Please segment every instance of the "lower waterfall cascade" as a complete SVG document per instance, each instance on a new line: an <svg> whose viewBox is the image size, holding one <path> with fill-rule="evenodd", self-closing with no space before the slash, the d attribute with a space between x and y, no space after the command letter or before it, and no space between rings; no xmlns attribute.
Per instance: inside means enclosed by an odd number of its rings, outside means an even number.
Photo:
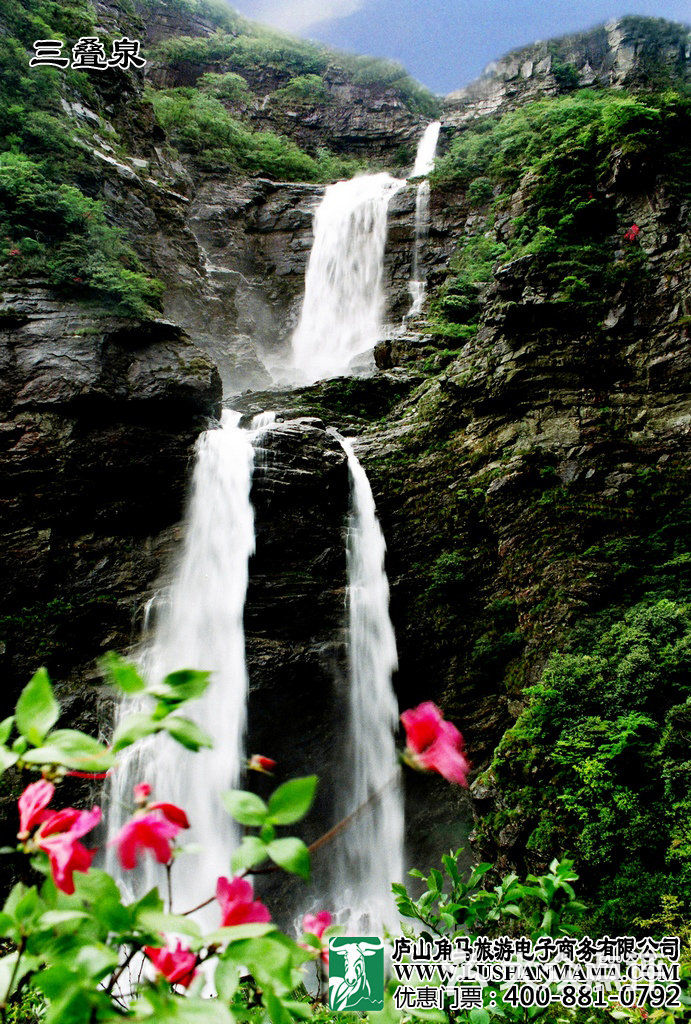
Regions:
<svg viewBox="0 0 691 1024"><path fill-rule="evenodd" d="M377 516L371 485L349 439L339 438L347 456L351 487L351 505L347 533L348 686L346 758L343 767L344 786L337 803L338 818L355 817L335 847L332 900L340 899L346 906L340 910L340 923L346 925L346 934L379 934L385 926L391 927L396 922L390 884L403 878L404 813L402 783L394 736L398 721L398 706L391 679L398 663L395 634L389 613L389 587L384 565L386 545Z"/></svg>
<svg viewBox="0 0 691 1024"><path fill-rule="evenodd" d="M216 878L229 872L229 852L237 842L237 829L221 805L220 794L238 783L242 767L248 684L243 619L249 560L255 545L254 518L250 495L254 455L250 433L239 428L239 414L225 410L220 428L207 430L198 440L182 550L170 584L154 602L153 639L144 645L140 659L142 670L149 679L159 679L172 671L188 667L212 671L212 681L204 696L186 711L214 741L214 749L190 754L166 737L156 736L132 748L110 780L108 826L112 837L128 815L134 784L145 781L151 784L156 800L165 800L193 810L187 842L201 845L201 852L179 858L174 867L176 909L185 910L206 899L214 891ZM111 847L109 867L127 887L133 886L139 896L156 882L156 871L151 860L135 872L120 873ZM126 715L135 709L131 700L125 700L119 714Z"/></svg>
<svg viewBox="0 0 691 1024"><path fill-rule="evenodd" d="M259 439L280 426L275 411L256 414L247 430L240 427L240 414L225 410L219 428L207 430L198 440L181 553L170 582L146 605L145 628L152 622L152 639L143 641L140 660L143 673L154 681L181 667L210 670L213 681L202 698L191 706L190 714L214 742L214 749L190 756L167 738L157 736L134 748L110 781L108 823L111 838L126 819L134 784L147 781L156 799L175 803L192 811L189 839L193 852L174 863L175 909L178 913L204 902L213 893L217 877L230 872L230 855L239 839L238 831L221 806L221 794L239 783L244 764L249 684L246 662L243 616L249 577L249 561L255 549L254 513L250 495L254 470L261 473L266 455ZM346 754L332 803L336 816L350 821L335 843L321 900L350 934L373 934L395 926L396 917L390 884L403 876L404 816L402 781L395 743L399 712L391 678L397 667L396 639L389 613L389 587L384 565L386 547L371 487L351 441L332 430L345 452L350 480L350 507L346 528L348 693L342 710L346 726ZM383 306L383 266L389 200L406 182L383 172L329 185L315 216L315 236L307 271L301 317L292 339L294 366L307 382L347 372L357 357L371 350L380 337ZM111 849L109 868L135 896L156 884L156 869L151 862L123 878ZM417 190L413 291L428 212L429 184L425 178ZM414 174L427 174L433 165L439 122L429 125L420 143ZM136 710L135 701L123 700L120 715Z"/></svg>

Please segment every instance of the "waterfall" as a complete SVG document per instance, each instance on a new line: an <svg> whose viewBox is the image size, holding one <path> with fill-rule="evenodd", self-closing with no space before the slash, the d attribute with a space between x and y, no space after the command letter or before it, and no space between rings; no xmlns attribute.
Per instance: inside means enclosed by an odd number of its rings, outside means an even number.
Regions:
<svg viewBox="0 0 691 1024"><path fill-rule="evenodd" d="M416 195L415 226L415 237L411 278L409 284L409 290L411 298L411 306L405 319L419 315L422 310L426 294L426 280L420 270L420 257L429 232L430 185L427 176L433 169L441 122L435 121L427 126L419 143L412 178L424 176L417 186Z"/></svg>
<svg viewBox="0 0 691 1024"><path fill-rule="evenodd" d="M214 749L191 754L165 736L156 736L131 749L110 782L108 823L111 838L131 812L133 784L145 780L152 785L155 799L177 803L187 811L192 826L184 838L185 844L200 845L200 851L183 855L174 864L172 876L176 912L186 910L212 895L218 875L229 873L231 851L238 841L235 827L221 805L220 794L238 783L242 765L248 683L245 659L243 615L248 580L248 560L254 549L254 518L250 495L253 461L252 435L238 427L240 415L226 410L222 415L221 428L208 430L199 438L187 514L182 552L169 587L157 602L152 641L144 646L140 667L147 678L154 681L181 667L212 670L212 682L202 699L191 703L185 710L214 741ZM148 857L144 866L120 880L132 897L163 880L162 870ZM122 701L121 718L137 709L134 700ZM116 859L110 847L108 868L118 875Z"/></svg>
<svg viewBox="0 0 691 1024"><path fill-rule="evenodd" d="M411 177L417 177L426 176L433 170L436 151L441 125L441 121L434 121L427 125L418 145L415 162Z"/></svg>
<svg viewBox="0 0 691 1024"><path fill-rule="evenodd" d="M396 640L389 614L389 588L384 566L386 548L368 478L355 454L350 440L338 437L347 456L351 486L351 504L347 535L348 659L349 678L346 753L342 767L343 787L339 810L339 819L357 812L334 848L332 904L347 934L382 934L383 927L393 928L397 919L391 893L391 882L403 880L404 809L401 776L394 737L398 722L398 707L392 684L392 674L397 666Z"/></svg>
<svg viewBox="0 0 691 1024"><path fill-rule="evenodd" d="M387 210L391 198L405 183L386 173L360 176L328 186L314 218L314 241L306 272L305 291L300 318L292 338L293 364L303 383L347 373L354 358L372 349L381 336L384 304L383 265L387 228Z"/></svg>

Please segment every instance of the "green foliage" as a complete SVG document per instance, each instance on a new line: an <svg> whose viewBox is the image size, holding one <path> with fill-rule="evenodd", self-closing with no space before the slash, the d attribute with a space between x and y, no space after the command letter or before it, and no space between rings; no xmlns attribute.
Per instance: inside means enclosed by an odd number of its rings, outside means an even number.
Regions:
<svg viewBox="0 0 691 1024"><path fill-rule="evenodd" d="M355 84L374 89L394 91L411 112L430 117L435 116L441 111L438 98L412 78L401 65L393 61L334 52L318 44L284 35L265 26L239 21L232 30L219 31L208 37L177 37L162 41L155 50L155 57L172 68L180 69L187 65L218 66L222 64L225 70L239 72L251 81L260 69L262 74L271 73L282 82L279 92L282 99L324 102L325 96L317 81L331 74L349 77Z"/></svg>
<svg viewBox="0 0 691 1024"><path fill-rule="evenodd" d="M291 140L271 132L254 132L233 118L218 98L191 88L177 88L150 92L157 116L172 140L182 151L193 154L200 166L206 169L241 169L254 174L264 175L276 180L322 182L350 176L358 170L360 165L354 161L344 160L322 150L315 158L304 152Z"/></svg>
<svg viewBox="0 0 691 1024"><path fill-rule="evenodd" d="M307 74L294 77L284 86L273 93L271 99L284 104L316 104L328 102L330 95L322 77L316 74Z"/></svg>
<svg viewBox="0 0 691 1024"><path fill-rule="evenodd" d="M557 938L578 934L580 920L586 908L577 900L573 884L579 879L571 860L555 858L544 875L530 875L523 881L514 873L505 876L490 888L487 883L493 868L490 863L480 863L466 878L459 868L460 850L442 857L442 871L434 868L427 876L415 869L409 874L420 881L422 892L418 898L412 898L403 884L394 884L393 889L401 915L416 922L416 930L403 928L404 933L413 939L418 933L432 941L445 938L452 942L457 939L473 941L480 936L525 935L534 942L542 936ZM453 1019L474 1024L487 1024L491 1019L525 1020L525 1011L504 999L513 984L509 982L484 987L485 1009L453 1013ZM528 1019L544 1016L549 1012L533 1008Z"/></svg>
<svg viewBox="0 0 691 1024"><path fill-rule="evenodd" d="M431 177L432 187L464 189L470 207L482 207L497 195L488 222L462 240L452 263L453 274L431 302L430 320L433 327L478 322L478 292L491 278L496 265L528 254L539 258L543 278L554 279L559 301L579 304L584 314L596 316L605 295L619 290L626 281L638 281L645 272L645 258L639 249L626 253L626 258L615 264L614 254L621 241L611 239L617 228L615 197L610 180L615 151L639 163L649 177L661 172L672 189L689 179L689 152L683 141L690 128L691 103L685 95L672 92L642 97L620 92L582 90L566 96L534 102L500 116L485 118L465 127L453 141L447 153L438 159ZM519 188L521 212L498 240L493 231L494 220L503 215ZM557 62L552 66L565 91L575 84L570 66Z"/></svg>
<svg viewBox="0 0 691 1024"><path fill-rule="evenodd" d="M306 1001L296 1001L293 995L302 985L304 964L319 959L322 945L315 935L302 947L270 923L250 923L222 926L205 935L189 913L173 914L155 888L136 901L125 902L112 877L90 867L90 858L69 830L80 813L70 807L54 818L35 817L42 807L58 798L46 786L30 791L34 817L17 838L16 855L30 858L38 883L30 885L19 882L12 889L0 913L0 1016L5 1024L90 1024L95 1020L114 1023L122 1018L123 1004L116 988L134 955L148 947L169 947L173 935L184 938L184 948L195 967L211 961L218 998L202 998L203 977L193 980L182 990L158 972L155 981L132 981L131 1007L137 1018L195 1024L201 1020L223 1024L251 1020L259 1008L281 1024L309 1020L313 1014ZM169 723L189 721L178 714L187 702L204 694L210 675L189 669L173 672L160 682L148 684L133 665L110 653L101 666L110 682L128 696L136 696L150 710L137 713L117 731L110 749L77 730L55 730L60 713L46 670L39 670L21 694L14 715L0 724L0 772L12 764L18 771L40 774L58 786L68 771L99 772L115 766L121 750L158 730L173 733ZM269 858L277 868L308 878L310 854L302 840L291 836L276 838L275 826L295 824L309 811L318 781L312 776L283 783L265 802L250 792L227 795L238 819L261 822L262 859ZM171 814L171 804L150 805L146 794L139 799L131 826L136 825L137 815ZM175 858L190 851L173 847L167 868L170 905ZM60 868L72 855L83 860L74 865L66 882ZM41 832L49 818L52 833ZM65 850L50 845L58 837ZM239 870L246 875L251 859Z"/></svg>
<svg viewBox="0 0 691 1024"><path fill-rule="evenodd" d="M290 780L278 787L271 796L267 803L251 792L235 790L225 794L223 800L225 808L235 820L244 825L261 829L259 835L246 835L231 861L234 871L246 870L261 864L268 858L281 868L306 879L310 877L310 857L308 849L302 841L293 837L276 838L275 827L293 824L299 821L308 813L316 794L317 776L309 776Z"/></svg>
<svg viewBox="0 0 691 1024"><path fill-rule="evenodd" d="M556 848L572 850L589 886L597 894L597 927L633 928L633 918L656 908L661 897L674 895L686 903L691 887L691 845L688 840L688 824L691 819L691 746L689 742L691 715L691 606L664 599L635 605L608 628L581 641L575 649L552 656L539 683L528 690L529 705L498 747L493 767L498 780L522 806L534 830L528 844L545 858Z"/></svg>
<svg viewBox="0 0 691 1024"><path fill-rule="evenodd" d="M21 153L0 153L0 234L5 240L0 255L6 273L46 278L58 291L79 292L83 296L113 303L117 312L145 316L159 300L161 286L143 273L139 262L119 231L108 223L102 203L87 197L76 186L54 182L48 178L39 164Z"/></svg>
<svg viewBox="0 0 691 1024"><path fill-rule="evenodd" d="M248 99L250 95L249 89L245 80L242 76L232 72L228 72L221 74L210 72L202 75L197 82L197 88L218 98L236 102Z"/></svg>

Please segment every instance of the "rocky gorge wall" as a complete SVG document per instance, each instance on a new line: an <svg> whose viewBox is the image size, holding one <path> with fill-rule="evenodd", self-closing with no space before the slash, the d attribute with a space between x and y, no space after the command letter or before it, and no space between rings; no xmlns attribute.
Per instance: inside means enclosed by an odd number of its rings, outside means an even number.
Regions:
<svg viewBox="0 0 691 1024"><path fill-rule="evenodd" d="M134 78L122 98L105 89L90 106L71 97L66 114L74 128L94 132L90 157L99 168L99 191L150 271L164 283L162 318L136 321L56 297L42 282L12 281L3 286L3 553L10 583L1 597L8 705L41 655L55 677L72 719L98 719L95 657L108 647L125 651L139 636L142 606L175 554L194 439L218 412L222 390L245 415L272 408L289 421L267 434L253 487L258 532L247 603L247 647L252 689L250 747L278 756L286 771L309 766L329 778L339 725L327 713L343 672L344 525L348 486L343 455L325 424L358 436L357 451L371 479L388 546L388 570L401 665L396 682L401 706L434 698L463 729L476 771L486 768L502 735L526 706L526 686L539 680L547 659L587 617L642 591L644 574L671 561L684 524L689 432L687 294L682 272L688 204L645 159L622 150L603 185L616 216L608 238L615 263L624 228L636 221L648 267L645 278L602 290L597 310L581 295L565 303L562 274L539 253L496 262L477 292L477 325L466 337L440 332L434 310L463 240L478 235L510 242L517 219L534 205L533 179L522 180L494 215L495 195L472 198L466 183L446 183L432 189L430 234L424 257L431 297L422 317L386 338L377 351L378 373L291 392L274 390L269 363L284 354L299 304L311 239L311 217L324 185L201 170L190 158L173 151ZM441 154L477 119L560 93L576 72L578 83L639 88L663 67L684 75L682 38L676 30L651 37L623 24L508 56L479 84L443 104ZM310 149L325 143L402 173L425 120L385 90L327 79L337 99L304 111L260 105L256 96L282 83L257 73L249 116L258 126L280 128ZM469 814L443 787L412 779L407 799L420 867L459 838ZM387 319L397 329L406 311L414 235L415 187L409 184L391 202L386 260ZM481 840L501 866L523 862L531 821L527 808L515 814L489 776L475 784L476 806L500 823ZM153 43L181 35L210 36L214 24L139 7L138 22L114 2L98 8L103 25L148 33ZM151 70L162 87L194 83L206 66ZM277 736L271 726L297 703L302 717L294 729ZM316 834L329 817L323 802L309 826ZM617 541L630 544L626 573L620 572ZM647 550L647 537L664 526L660 550Z"/></svg>

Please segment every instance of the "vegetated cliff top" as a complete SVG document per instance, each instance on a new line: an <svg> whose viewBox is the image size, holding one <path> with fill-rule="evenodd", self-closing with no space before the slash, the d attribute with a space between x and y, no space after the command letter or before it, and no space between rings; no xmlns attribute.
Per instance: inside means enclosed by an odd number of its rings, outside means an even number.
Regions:
<svg viewBox="0 0 691 1024"><path fill-rule="evenodd" d="M691 79L691 32L689 26L657 18L637 16L626 16L581 32L563 36L516 49L489 64L479 79L462 89L449 94L445 101L449 119L458 121L502 111L545 95L556 95L585 87L606 87L656 90L687 85Z"/></svg>
<svg viewBox="0 0 691 1024"><path fill-rule="evenodd" d="M289 98L295 100L363 99L363 90L375 93L388 104L393 100L414 114L433 115L437 110L437 99L430 91L412 78L403 66L393 61L337 51L248 20L219 0L136 0L135 4L152 57L162 69L161 79L168 85L192 85L203 71L235 72L243 77L251 89L264 95L299 78L299 82Z"/></svg>

